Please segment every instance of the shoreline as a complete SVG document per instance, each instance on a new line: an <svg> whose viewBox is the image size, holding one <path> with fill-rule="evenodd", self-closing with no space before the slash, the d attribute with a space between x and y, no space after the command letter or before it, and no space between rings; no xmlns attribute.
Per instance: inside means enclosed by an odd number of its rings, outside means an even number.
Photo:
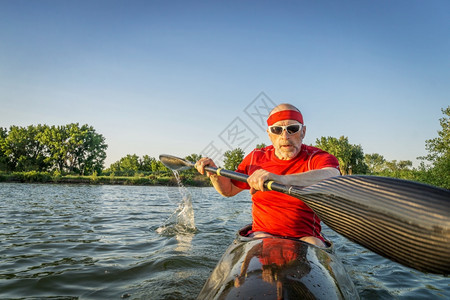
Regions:
<svg viewBox="0 0 450 300"><path fill-rule="evenodd" d="M171 176L166 175L158 176L153 175L147 176L97 176L93 175L89 176L65 175L61 176L52 176L48 173L32 172L27 172L25 173L0 174L0 182L31 183L54 184L72 184L95 185L120 185L153 186L178 186L178 181L173 175ZM198 175L194 176L185 176L181 175L180 177L182 185L194 187L210 187L212 186L208 178L205 176Z"/></svg>

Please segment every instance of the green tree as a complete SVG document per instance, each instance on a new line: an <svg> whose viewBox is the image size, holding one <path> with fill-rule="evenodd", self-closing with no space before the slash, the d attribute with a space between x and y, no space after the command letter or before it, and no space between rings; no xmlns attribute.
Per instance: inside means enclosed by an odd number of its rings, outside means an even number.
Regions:
<svg viewBox="0 0 450 300"><path fill-rule="evenodd" d="M368 172L371 174L376 174L382 172L385 167L385 163L386 161L382 155L375 153L373 154L366 154L364 157L366 165L367 163L368 168Z"/></svg>
<svg viewBox="0 0 450 300"><path fill-rule="evenodd" d="M378 175L398 178L405 179L409 180L414 178L412 167L412 161L408 160L404 160L396 161L398 160L393 160L391 161L386 161L385 163L385 167L382 171L378 173Z"/></svg>
<svg viewBox="0 0 450 300"><path fill-rule="evenodd" d="M73 123L64 126L61 130L65 132L66 140L62 142L62 146L67 149L66 158L66 167L69 173L75 173L73 172L84 174L84 171L81 165L83 164L84 159L83 154L84 146L84 142L86 131L84 128L80 128L78 124Z"/></svg>
<svg viewBox="0 0 450 300"><path fill-rule="evenodd" d="M36 126L28 126L27 131L28 129L28 134L29 142L27 152L29 154L31 165L31 170L42 171L47 171L51 165L45 162L46 156L45 149L46 149L45 145L40 142L38 137L41 133L48 126L40 124Z"/></svg>
<svg viewBox="0 0 450 300"><path fill-rule="evenodd" d="M185 160L189 161L193 163L197 162L203 156L200 154L192 154L185 157ZM198 174L197 170L194 168L189 168L191 169L184 170L183 173L184 175L188 175L193 176Z"/></svg>
<svg viewBox="0 0 450 300"><path fill-rule="evenodd" d="M9 170L14 171L25 171L23 168L24 160L25 162L27 156L26 149L26 145L28 142L28 140L26 132L26 128L17 126L11 126L8 133L3 142L2 149L4 153L8 160Z"/></svg>
<svg viewBox="0 0 450 300"><path fill-rule="evenodd" d="M95 172L101 174L104 167L104 162L106 158L106 150L108 146L105 142L105 138L100 134L96 133L93 127L87 125L83 125L82 129L84 133L84 137L81 148L79 148L77 153L79 156L78 163L79 163L78 167L82 174L92 174Z"/></svg>
<svg viewBox="0 0 450 300"><path fill-rule="evenodd" d="M7 136L7 129L2 127L0 127L0 171L7 171L9 170L8 165L8 158L6 154L5 153L4 148L3 146L6 140Z"/></svg>
<svg viewBox="0 0 450 300"><path fill-rule="evenodd" d="M261 149L266 147L267 145L264 143L260 143L262 144L257 144L256 147L257 149Z"/></svg>
<svg viewBox="0 0 450 300"><path fill-rule="evenodd" d="M2 141L0 146L3 153L6 163L8 171L39 171L37 170L45 171L48 166L45 162L44 145L36 138L43 129L43 126L40 125L36 127L34 126L23 127L15 126L11 126L9 131L7 134L4 130L2 134L3 136Z"/></svg>
<svg viewBox="0 0 450 300"><path fill-rule="evenodd" d="M10 171L52 171L57 170L61 173L65 171L83 174L85 173L90 174L94 172L100 173L103 168L103 164L106 157L106 147L105 140L102 135L96 133L93 127L86 125L81 126L77 123L63 126L32 125L25 127L11 126L9 132L2 128L0 131L0 168Z"/></svg>
<svg viewBox="0 0 450 300"><path fill-rule="evenodd" d="M420 169L422 174L419 175L419 180L438 186L445 188L450 189L450 118L450 105L445 109L440 109L444 115L444 117L440 119L441 130L438 131L438 137L432 139L426 140L426 150L428 151L428 155L424 157L419 157L419 159L430 162L432 165L426 165L422 162Z"/></svg>
<svg viewBox="0 0 450 300"><path fill-rule="evenodd" d="M152 170L152 162L156 159L147 155L144 155L140 161L140 166L139 170L143 172L151 172Z"/></svg>
<svg viewBox="0 0 450 300"><path fill-rule="evenodd" d="M162 163L161 161L154 159L156 160L152 161L152 172L157 174L162 173L166 173L171 171L166 167Z"/></svg>
<svg viewBox="0 0 450 300"><path fill-rule="evenodd" d="M190 155L185 157L186 160L194 163L198 161L201 157L202 159L202 155L200 154L192 154Z"/></svg>
<svg viewBox="0 0 450 300"><path fill-rule="evenodd" d="M331 137L321 137L320 139L316 139L316 147L317 147L335 156L338 159L340 166L341 173L345 175L358 174L367 174L368 168L364 161L364 154L361 145L354 145L350 144L347 137L342 136L338 139Z"/></svg>
<svg viewBox="0 0 450 300"><path fill-rule="evenodd" d="M68 138L65 142L67 150L67 167L69 172L75 172L82 175L87 174L93 174L93 172L100 173L103 168L103 164L106 157L106 152L107 146L104 137L101 135L96 133L94 128L86 124L80 127L78 123L73 123L65 126L65 130L67 133Z"/></svg>
<svg viewBox="0 0 450 300"><path fill-rule="evenodd" d="M100 134L96 133L94 128L86 124L80 127L78 123L74 123L62 126L45 126L37 137L40 143L44 145L46 153L45 162L49 164L52 169L57 169L60 173L64 172L77 173L82 175L87 174L91 174L94 172L101 173L106 155L107 146L105 143L105 138Z"/></svg>
<svg viewBox="0 0 450 300"><path fill-rule="evenodd" d="M127 156L120 159L119 164L120 168L117 170L120 174L125 175L131 176L136 174L139 171L140 165L139 157L135 154L131 155L127 155Z"/></svg>
<svg viewBox="0 0 450 300"><path fill-rule="evenodd" d="M242 161L244 157L244 152L241 148L237 148L233 150L229 150L224 153L224 165L225 169L234 170L236 170L238 166Z"/></svg>
<svg viewBox="0 0 450 300"><path fill-rule="evenodd" d="M67 131L65 130L65 126L46 126L39 135L38 139L45 147L46 155L45 162L50 165L52 170L57 170L61 173L65 172L67 166L66 162L68 159L68 149L66 143L69 137Z"/></svg>

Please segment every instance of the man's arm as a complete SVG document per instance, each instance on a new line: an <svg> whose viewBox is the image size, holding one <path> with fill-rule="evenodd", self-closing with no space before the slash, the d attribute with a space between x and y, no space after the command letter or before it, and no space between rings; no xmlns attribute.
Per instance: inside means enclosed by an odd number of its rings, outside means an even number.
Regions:
<svg viewBox="0 0 450 300"><path fill-rule="evenodd" d="M247 181L251 187L250 192L252 194L259 190L264 191L264 181L272 180L276 182L284 185L307 186L314 184L324 179L332 177L339 176L340 174L339 170L335 168L329 167L321 169L313 170L302 173L286 175L278 175L274 174L262 169L256 171L249 177Z"/></svg>
<svg viewBox="0 0 450 300"><path fill-rule="evenodd" d="M208 175L213 185L217 192L218 192L223 196L227 197L231 197L237 194L243 190L237 187L232 183L230 178L225 177L214 174L210 174L212 175Z"/></svg>
<svg viewBox="0 0 450 300"><path fill-rule="evenodd" d="M232 183L230 178L225 177L215 174L208 172L206 172L212 183L217 192L219 192L222 196L229 197L233 196L244 190L239 188ZM209 158L202 158L196 162L195 166L199 173L204 174L205 172L204 167L209 166L216 167L215 163Z"/></svg>
<svg viewBox="0 0 450 300"><path fill-rule="evenodd" d="M340 174L339 170L335 168L331 167L326 167L326 168L308 171L303 173L280 176L281 181L279 182L287 185L308 186L316 183L322 180L332 177L339 176Z"/></svg>

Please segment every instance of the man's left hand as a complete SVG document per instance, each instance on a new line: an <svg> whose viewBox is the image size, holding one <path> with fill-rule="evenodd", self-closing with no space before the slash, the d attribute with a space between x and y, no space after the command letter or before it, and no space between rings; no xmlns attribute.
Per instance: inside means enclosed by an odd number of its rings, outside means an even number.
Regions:
<svg viewBox="0 0 450 300"><path fill-rule="evenodd" d="M248 177L247 182L250 186L250 193L253 194L257 192L258 191L265 191L264 184L267 181L272 180L276 181L280 176L269 172L263 169L258 169L260 170L257 170L252 174Z"/></svg>

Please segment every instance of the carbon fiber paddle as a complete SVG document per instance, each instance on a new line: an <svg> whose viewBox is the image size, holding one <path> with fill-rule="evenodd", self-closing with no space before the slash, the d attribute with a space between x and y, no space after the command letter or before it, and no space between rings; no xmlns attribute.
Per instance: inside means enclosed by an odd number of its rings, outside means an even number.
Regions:
<svg viewBox="0 0 450 300"><path fill-rule="evenodd" d="M265 188L293 196L300 199L310 207L321 219L328 226L348 239L365 247L376 253L408 267L424 272L446 275L450 274L450 191L415 182L391 178L372 176L336 176L307 187L287 186L271 181L264 183ZM194 167L193 163L171 155L160 155L161 162L170 169L179 171ZM240 181L247 182L247 175L223 169L207 166L204 170L226 177Z"/></svg>

